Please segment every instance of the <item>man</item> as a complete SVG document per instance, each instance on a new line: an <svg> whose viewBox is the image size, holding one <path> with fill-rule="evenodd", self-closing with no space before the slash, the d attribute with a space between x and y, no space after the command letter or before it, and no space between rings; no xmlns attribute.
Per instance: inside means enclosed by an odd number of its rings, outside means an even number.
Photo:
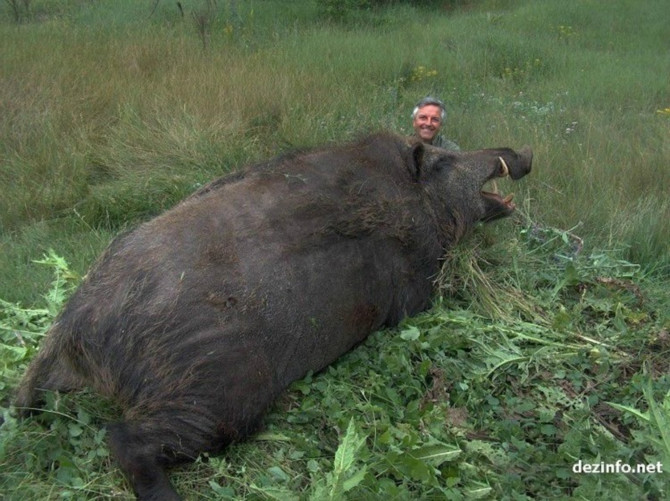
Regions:
<svg viewBox="0 0 670 501"><path fill-rule="evenodd" d="M447 149L456 150L460 150L460 147L455 143L445 138L438 133L443 124L446 117L446 110L444 104L438 99L429 96L424 98L417 104L412 113L413 127L415 131L415 135L425 143Z"/></svg>

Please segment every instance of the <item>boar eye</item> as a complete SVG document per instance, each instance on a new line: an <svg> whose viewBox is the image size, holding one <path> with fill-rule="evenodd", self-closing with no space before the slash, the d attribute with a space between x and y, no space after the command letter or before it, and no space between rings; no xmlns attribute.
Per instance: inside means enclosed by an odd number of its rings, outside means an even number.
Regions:
<svg viewBox="0 0 670 501"><path fill-rule="evenodd" d="M440 160L434 165L434 168L435 172L446 172L453 168L454 166L453 160L449 158L445 158Z"/></svg>

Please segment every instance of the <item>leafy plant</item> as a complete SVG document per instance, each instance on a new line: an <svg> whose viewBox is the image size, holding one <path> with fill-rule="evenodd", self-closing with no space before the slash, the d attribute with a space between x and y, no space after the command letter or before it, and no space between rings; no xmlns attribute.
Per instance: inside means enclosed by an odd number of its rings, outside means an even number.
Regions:
<svg viewBox="0 0 670 501"><path fill-rule="evenodd" d="M573 472L575 462L667 463L667 418L670 348L668 170L658 168L668 164L667 60L664 50L666 0L648 0L642 10L634 2L612 1L605 10L590 2L472 2L462 11L445 10L464 2L438 1L428 10L411 2L292 2L268 0L259 8L221 1L206 31L208 50L189 16L203 1L183 2L184 20L172 2L145 3L128 0L93 2L40 0L31 2L29 22L16 29L11 3L1 3L0 35L4 42L0 113L1 160L0 237L0 404L0 493L10 500L131 498L127 485L107 453L103 425L119 417L114 405L86 392L69 395L51 394L44 412L20 422L10 412L11 395L63 300L113 234L167 208L209 180L236 167L297 147L344 140L379 127L411 133L408 115L419 96L435 92L449 104L447 131L464 149L529 142L536 153L536 171L519 187L517 219L477 230L446 258L433 308L393 329L380 331L328 369L297 382L271 410L259 435L169 473L179 489L196 497L223 499L306 499L318 492L357 499L667 499L667 477L658 474L580 475ZM323 23L325 4L341 9L341 22ZM32 259L43 254L53 279Z"/></svg>
<svg viewBox="0 0 670 501"><path fill-rule="evenodd" d="M324 481L316 484L310 496L311 500L318 501L327 499L333 501L343 499L346 493L360 484L367 472L367 466L355 466L360 461L357 456L359 452L365 445L366 438L359 435L356 430L353 418L352 418L342 439L336 451L332 471L326 474Z"/></svg>
<svg viewBox="0 0 670 501"><path fill-rule="evenodd" d="M53 318L59 312L66 300L78 284L81 279L77 274L71 271L68 264L64 258L55 253L54 249L49 249L48 253L41 260L34 260L35 263L47 266L53 269L54 277L50 289L45 296L49 316Z"/></svg>
<svg viewBox="0 0 670 501"><path fill-rule="evenodd" d="M17 22L21 21L22 17L29 14L30 10L30 6L31 0L4 0L10 8L12 12L15 21Z"/></svg>
<svg viewBox="0 0 670 501"><path fill-rule="evenodd" d="M645 460L650 463L658 462L663 465L663 469L667 478L670 473L670 391L667 392L660 402L654 397L653 382L648 378L643 384L643 392L647 407L647 411L641 411L636 408L611 402L606 403L612 407L627 413L638 419L644 429L634 432L637 441L642 444L650 444L653 449L654 453L649 455L645 455Z"/></svg>
<svg viewBox="0 0 670 501"><path fill-rule="evenodd" d="M18 380L17 367L22 367L34 354L38 344L53 319L62 307L65 301L81 278L71 271L64 259L56 254L52 249L43 258L33 262L50 267L53 272L53 279L50 290L43 296L46 302L46 308L24 308L17 304L8 302L0 299L0 361L4 377L0 385L0 400L5 402L9 399L8 393ZM14 384L6 385L6 381Z"/></svg>

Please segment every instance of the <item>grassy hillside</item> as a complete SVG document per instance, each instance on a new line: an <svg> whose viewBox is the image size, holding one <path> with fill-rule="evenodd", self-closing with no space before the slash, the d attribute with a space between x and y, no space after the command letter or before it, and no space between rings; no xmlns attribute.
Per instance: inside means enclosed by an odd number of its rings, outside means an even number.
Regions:
<svg viewBox="0 0 670 501"><path fill-rule="evenodd" d="M395 3L384 8L355 10L353 1L335 18L326 16L329 1L182 1L182 11L172 2L33 0L0 4L0 339L0 400L5 419L0 436L0 490L8 499L87 498L131 496L108 454L101 425L118 414L94 395L54 396L45 415L19 423L7 413L9 396L54 314L88 267L116 233L166 209L210 179L250 162L294 148L344 140L381 128L409 133L411 107L424 94L438 94L449 106L446 134L465 149L530 144L536 153L533 173L520 184L516 217L478 230L447 258L433 309L393 330L378 333L331 368L300 383L271 411L265 431L253 440L173 472L178 489L196 499L340 499L432 499L607 498L664 499L668 473L588 475L572 471L576 462L670 465L669 293L670 177L670 31L665 0L596 2L502 1Z"/></svg>

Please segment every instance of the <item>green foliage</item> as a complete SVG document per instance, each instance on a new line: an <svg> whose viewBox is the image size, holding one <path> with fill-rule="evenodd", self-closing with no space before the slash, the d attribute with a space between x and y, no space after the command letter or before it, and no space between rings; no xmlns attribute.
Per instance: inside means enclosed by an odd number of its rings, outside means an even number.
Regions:
<svg viewBox="0 0 670 501"><path fill-rule="evenodd" d="M321 0L320 3L326 16L331 19L340 21L351 15L353 11L364 9L369 9L371 6L371 0Z"/></svg>
<svg viewBox="0 0 670 501"><path fill-rule="evenodd" d="M391 329L379 332L323 372L296 382L268 414L265 430L247 442L229 447L224 454L173 471L172 477L179 490L224 498L315 499L444 498L449 499L558 498L572 492L589 499L624 494L630 498L660 499L667 496L667 472L603 476L573 473L575 463L667 464L670 379L666 368L670 348L667 286L661 295L637 266L608 251L586 254L576 232L546 227L520 217L515 222L480 228L446 260L434 308ZM39 499L47 488L63 497L91 499L106 491L127 495L125 484L109 459L102 424L116 418L118 411L91 394L51 395L44 413L20 423L5 409L0 445L0 487L12 497ZM31 310L2 302L0 352L7 384L0 389L0 400L5 403L54 314L49 309ZM53 253L40 260L54 271L49 301L56 310L79 278ZM16 481L25 471L32 472L24 480Z"/></svg>
<svg viewBox="0 0 670 501"><path fill-rule="evenodd" d="M356 467L355 463L360 460L359 452L365 445L366 438L358 435L356 431L353 418L348 425L347 430L335 453L335 457L333 467L333 471L326 474L324 482L317 482L309 498L316 501L325 500L329 500L333 501L343 499L345 493L356 487L365 477L367 470L367 466Z"/></svg>
<svg viewBox="0 0 670 501"><path fill-rule="evenodd" d="M670 467L670 391L663 397L661 402L657 402L654 394L652 378L647 378L643 385L643 392L648 410L645 412L629 406L608 402L611 407L630 414L637 418L642 423L642 429L634 432L634 436L637 442L645 445L650 444L654 454L645 455L646 462L653 463L659 462L667 472Z"/></svg>
<svg viewBox="0 0 670 501"><path fill-rule="evenodd" d="M653 0L640 10L621 0L595 13L588 3L521 2L510 6L498 1L472 3L466 11L444 11L444 1L421 7L405 2L376 6L369 14L376 22L364 26L322 23L319 3L266 1L259 3L195 0L182 2L183 16L173 2L93 2L32 0L27 20L17 31L8 3L0 4L0 38L3 48L0 115L0 181L6 188L0 201L0 239L11 247L15 235L37 221L80 217L93 228L118 229L158 213L221 172L289 148L345 139L379 128L410 132L408 113L419 97L435 93L448 103L446 135L466 149L497 145L533 144L538 171L525 182L529 213L537 220L563 229L581 222L594 245L624 248L627 259L667 275L670 258L666 239L670 226L667 197L668 159L667 79L662 0ZM208 10L212 17L203 35L193 26L199 11Z"/></svg>
<svg viewBox="0 0 670 501"><path fill-rule="evenodd" d="M13 17L16 22L19 22L23 17L29 13L30 4L30 0L5 0L8 6L10 7Z"/></svg>
<svg viewBox="0 0 670 501"><path fill-rule="evenodd" d="M92 498L109 495L124 489L109 485L109 453L105 440L105 430L96 419L109 418L110 405L80 394L75 401L56 394L49 394L43 413L31 422L19 422L10 412L9 403L14 390L27 364L34 355L39 343L55 316L80 280L79 275L71 271L65 260L50 250L37 264L47 266L54 276L51 286L45 296L47 308L24 308L19 305L0 300L0 365L3 375L0 390L2 425L0 436L0 490L7 499L47 499L54 488L53 483L57 484L60 498L71 499Z"/></svg>
<svg viewBox="0 0 670 501"><path fill-rule="evenodd" d="M324 16L331 21L359 22L364 19L361 14L375 10L379 10L400 4L412 4L416 7L429 7L433 8L440 7L444 9L449 8L454 8L468 3L468 0L392 0L317 0Z"/></svg>
<svg viewBox="0 0 670 501"><path fill-rule="evenodd" d="M41 260L35 260L35 263L44 265L53 268L54 278L51 284L51 288L45 296L48 312L51 317L55 317L62 307L65 301L72 291L75 285L80 281L80 277L69 269L68 263L51 249Z"/></svg>
<svg viewBox="0 0 670 501"><path fill-rule="evenodd" d="M17 368L22 368L27 361L34 355L37 345L53 319L62 307L65 301L79 281L79 276L71 271L64 259L56 254L52 249L42 259L33 261L37 264L48 266L53 271L53 279L50 289L44 296L46 308L24 308L19 305L0 299L0 363L2 364L4 379L0 384L0 388L5 392L9 391L13 385L7 385L6 381L15 384L18 380ZM1 399L6 402L8 393L3 393Z"/></svg>
<svg viewBox="0 0 670 501"><path fill-rule="evenodd" d="M11 395L63 300L115 233L169 207L207 181L236 167L292 148L344 140L380 127L410 133L409 112L419 97L436 93L448 103L447 134L464 148L530 143L535 153L534 173L517 186L518 218L478 230L446 257L433 309L395 328L377 333L327 370L295 383L269 413L265 430L249 441L170 472L179 490L197 497L220 499L466 499L667 499L668 473L587 475L573 473L575 462L668 465L670 306L667 192L669 119L666 1L610 1L606 10L592 2L500 1L468 2L468 9L451 9L467 2L300 1L181 1L182 11L172 2L30 0L0 3L0 182L4 188L0 203L0 413L0 491L7 500L130 498L130 492L106 449L103 424L118 418L118 409L93 394L51 395L44 413L20 422L8 412Z"/></svg>

